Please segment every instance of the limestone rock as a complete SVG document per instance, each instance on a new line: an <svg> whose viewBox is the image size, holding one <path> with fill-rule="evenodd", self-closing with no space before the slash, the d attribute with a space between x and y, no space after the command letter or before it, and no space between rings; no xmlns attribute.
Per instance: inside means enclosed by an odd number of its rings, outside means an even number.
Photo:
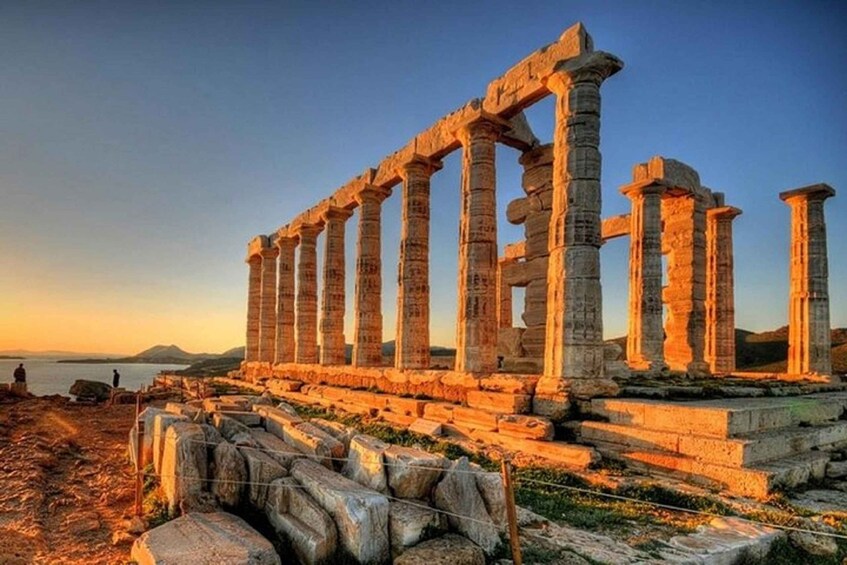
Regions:
<svg viewBox="0 0 847 565"><path fill-rule="evenodd" d="M484 501L477 488L474 475L469 472L470 468L467 458L463 457L451 464L445 476L437 486L435 490L435 504L437 508L463 517L448 515L448 520L451 527L457 530L479 546L489 555L494 554L500 542L497 528L486 510Z"/></svg>
<svg viewBox="0 0 847 565"><path fill-rule="evenodd" d="M838 478L847 477L847 461L834 462L830 461L827 465L826 470L826 476L830 478Z"/></svg>
<svg viewBox="0 0 847 565"><path fill-rule="evenodd" d="M431 508L424 501L390 501L389 512L389 528L392 552L395 556L401 554L408 548L414 546L423 541L425 535L444 530L446 526L444 515Z"/></svg>
<svg viewBox="0 0 847 565"><path fill-rule="evenodd" d="M73 383L69 390L70 394L82 400L94 400L98 402L109 400L111 395L112 387L104 382L79 379Z"/></svg>
<svg viewBox="0 0 847 565"><path fill-rule="evenodd" d="M443 431L440 423L421 418L417 418L407 429L411 432L434 437L440 437Z"/></svg>
<svg viewBox="0 0 847 565"><path fill-rule="evenodd" d="M445 460L443 456L412 448L393 445L384 451L384 455L388 485L394 495L399 498L420 499L428 497L432 488L441 476L444 466Z"/></svg>
<svg viewBox="0 0 847 565"><path fill-rule="evenodd" d="M500 529L501 533L505 532L508 524L507 517L506 500L504 487L501 474L494 472L475 473L476 485L478 490L483 499L487 512L495 524Z"/></svg>
<svg viewBox="0 0 847 565"><path fill-rule="evenodd" d="M247 447L238 448L246 463L248 482L246 489L249 501L256 509L263 509L267 498L269 484L275 479L285 477L289 474L285 468L263 451Z"/></svg>
<svg viewBox="0 0 847 565"><path fill-rule="evenodd" d="M348 454L348 458L343 474L348 478L370 489L383 493L387 492L387 477L384 462L384 453L389 445L371 436L360 434L351 439Z"/></svg>
<svg viewBox="0 0 847 565"><path fill-rule="evenodd" d="M331 436L344 446L344 452L346 455L351 439L359 433L356 429L337 422L317 418L310 420L310 423L327 434Z"/></svg>
<svg viewBox="0 0 847 565"><path fill-rule="evenodd" d="M251 429L250 434L255 443L255 446L276 461L286 469L290 469L291 465L294 460L303 457L302 453L289 445L275 435L260 429Z"/></svg>
<svg viewBox="0 0 847 565"><path fill-rule="evenodd" d="M213 460L214 461L212 476L214 480L211 485L211 491L220 504L229 507L237 507L241 501L241 496L248 478L246 465L243 457L237 447L227 442L223 442L215 446Z"/></svg>
<svg viewBox="0 0 847 565"><path fill-rule="evenodd" d="M166 434L161 470L161 484L169 505L169 513L175 516L179 507L194 507L202 505L203 499L201 494L207 478L207 457L204 432L200 425L186 422L177 422L170 426Z"/></svg>
<svg viewBox="0 0 847 565"><path fill-rule="evenodd" d="M838 545L832 537L822 535L818 535L809 532L791 531L788 536L790 542L794 545L806 552L812 555L824 557L833 557L838 551Z"/></svg>
<svg viewBox="0 0 847 565"><path fill-rule="evenodd" d="M401 556L394 560L394 565L484 565L486 561L484 553L481 548L464 537L453 534L448 534L440 538L424 542L404 552Z"/></svg>
<svg viewBox="0 0 847 565"><path fill-rule="evenodd" d="M294 426L287 426L283 428L283 440L305 454L311 455L328 468L333 468L333 459L344 457L344 446L334 438L310 423L304 423Z"/></svg>
<svg viewBox="0 0 847 565"><path fill-rule="evenodd" d="M166 413L159 413L154 416L152 429L153 453L153 458L154 468L156 473L161 473L162 460L163 456L166 436L168 428L176 422L188 422L188 418L181 415Z"/></svg>
<svg viewBox="0 0 847 565"><path fill-rule="evenodd" d="M292 466L292 475L318 503L326 511L332 516L338 529L340 544L356 559L362 563L382 563L390 558L390 549L388 529L388 499L376 492L365 488L311 460L305 459L296 461Z"/></svg>
<svg viewBox="0 0 847 565"><path fill-rule="evenodd" d="M166 523L145 533L136 540L132 547L131 558L140 565L218 565L222 563L235 563L247 565L282 565L271 543L262 536L241 519L231 514L221 512L207 514L191 513Z"/></svg>
<svg viewBox="0 0 847 565"><path fill-rule="evenodd" d="M336 550L338 536L336 527L332 519L301 487L292 477L274 479L270 486L265 507L265 513L269 521L279 535L289 543L301 562L308 565L327 562Z"/></svg>
<svg viewBox="0 0 847 565"><path fill-rule="evenodd" d="M224 438L231 442L234 435L241 433L249 433L249 429L247 426L235 419L225 415L221 412L217 412L212 415L212 420L213 424Z"/></svg>
<svg viewBox="0 0 847 565"><path fill-rule="evenodd" d="M814 513L833 513L841 515L847 515L847 493L839 491L833 490L811 489L806 491L791 498L790 501L794 505Z"/></svg>

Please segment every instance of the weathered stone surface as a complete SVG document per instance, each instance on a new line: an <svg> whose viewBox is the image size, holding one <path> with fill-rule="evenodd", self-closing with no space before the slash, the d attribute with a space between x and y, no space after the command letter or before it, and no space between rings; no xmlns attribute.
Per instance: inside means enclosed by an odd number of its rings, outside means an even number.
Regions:
<svg viewBox="0 0 847 565"><path fill-rule="evenodd" d="M260 322L261 298L261 266L262 260L260 255L256 254L249 254L249 244L248 247L248 257L247 262L249 267L247 313L246 345L245 352L245 362L254 362L259 361L259 344ZM251 245L255 241L267 240L266 236L258 236L251 241Z"/></svg>
<svg viewBox="0 0 847 565"><path fill-rule="evenodd" d="M264 512L271 524L282 538L290 544L300 561L309 565L325 563L332 557L336 549L338 538L337 529L331 517L302 488L292 477L274 479L270 486Z"/></svg>
<svg viewBox="0 0 847 565"><path fill-rule="evenodd" d="M741 213L739 209L727 206L710 209L707 213L707 279L705 357L713 373L722 374L732 373L736 369L735 332L734 269L732 220Z"/></svg>
<svg viewBox="0 0 847 565"><path fill-rule="evenodd" d="M345 310L345 222L353 213L344 208L330 206L325 211L322 217L325 227L325 245L323 267L322 304L320 323L321 342L320 361L322 365L343 365L345 360L344 314Z"/></svg>
<svg viewBox="0 0 847 565"><path fill-rule="evenodd" d="M784 537L784 532L743 520L731 518L715 518L709 524L698 526L696 533L672 537L667 543L669 547L683 551L689 559L697 559L697 562L714 564L735 563L742 559L762 559L767 555L772 544L777 540Z"/></svg>
<svg viewBox="0 0 847 565"><path fill-rule="evenodd" d="M441 482L437 486L435 492L435 503L436 507L452 514L447 516L450 525L482 548L489 555L493 554L500 543L497 527L487 512L484 501L478 490L474 476L470 471L470 467L466 458L462 457L450 466Z"/></svg>
<svg viewBox="0 0 847 565"><path fill-rule="evenodd" d="M336 439L310 423L305 422L293 427L287 427L282 430L285 442L294 447L303 453L313 456L322 464L329 468L333 468L333 459L339 459L345 456L344 446Z"/></svg>
<svg viewBox="0 0 847 565"><path fill-rule="evenodd" d="M847 461L843 461L835 462L831 461L827 464L826 471L826 476L830 478L840 478L847 477Z"/></svg>
<svg viewBox="0 0 847 565"><path fill-rule="evenodd" d="M203 407L191 406L184 403L168 402L165 407L165 411L186 416L191 420L194 420L202 410Z"/></svg>
<svg viewBox="0 0 847 565"><path fill-rule="evenodd" d="M498 433L517 438L521 438L550 441L554 436L554 427L551 421L545 418L535 416L513 415L505 415L498 418Z"/></svg>
<svg viewBox="0 0 847 565"><path fill-rule="evenodd" d="M440 423L418 417L409 427L409 431L432 437L438 437L442 435L442 426Z"/></svg>
<svg viewBox="0 0 847 565"><path fill-rule="evenodd" d="M303 422L302 418L289 406L290 411L279 407L262 406L254 408L262 417L264 426L267 431L281 438L284 438L284 428L296 426Z"/></svg>
<svg viewBox="0 0 847 565"><path fill-rule="evenodd" d="M812 555L826 557L834 557L838 551L838 546L835 540L831 537L808 532L793 531L788 534L790 542L802 550Z"/></svg>
<svg viewBox="0 0 847 565"><path fill-rule="evenodd" d="M261 267L259 324L258 361L271 364L275 359L276 337L277 259L279 251L277 247L265 247L260 251Z"/></svg>
<svg viewBox="0 0 847 565"><path fill-rule="evenodd" d="M250 435L256 447L260 449L269 456L285 468L289 469L294 460L301 458L305 455L295 448L291 446L275 435L260 429L250 429Z"/></svg>
<svg viewBox="0 0 847 565"><path fill-rule="evenodd" d="M181 507L192 508L201 505L202 499L201 492L204 488L208 474L207 465L207 453L203 428L197 424L176 421L168 428L164 443L160 477L162 488L168 501L170 515L175 515ZM156 418L162 418L161 414Z"/></svg>
<svg viewBox="0 0 847 565"><path fill-rule="evenodd" d="M444 468L445 457L414 448L391 445L383 453L385 463L388 485L394 496L406 499L422 499L428 497L432 488L440 477Z"/></svg>
<svg viewBox="0 0 847 565"><path fill-rule="evenodd" d="M229 441L231 441L233 436L242 433L249 433L250 429L246 425L235 419L225 415L219 411L212 414L212 422L222 436Z"/></svg>
<svg viewBox="0 0 847 565"><path fill-rule="evenodd" d="M431 535L445 529L446 525L444 515L431 508L425 503L421 501L389 501L389 528L392 553L395 557L403 552L408 548L416 545L425 539L425 535Z"/></svg>
<svg viewBox="0 0 847 565"><path fill-rule="evenodd" d="M388 518L389 504L387 498L327 469L314 461L301 460L294 463L292 467L292 475L318 503L326 511L332 516L338 529L340 544L356 559L362 563L381 563L390 559L390 547L388 527Z"/></svg>
<svg viewBox="0 0 847 565"><path fill-rule="evenodd" d="M843 516L847 516L847 493L841 491L831 490L813 489L806 491L791 498L791 503L799 507L814 513L835 513Z"/></svg>
<svg viewBox="0 0 847 565"><path fill-rule="evenodd" d="M247 565L281 565L281 561L270 542L249 526L245 521L231 514L220 512L208 514L191 513L166 523L141 535L132 546L131 558L140 565L218 565L222 563L237 563Z"/></svg>
<svg viewBox="0 0 847 565"><path fill-rule="evenodd" d="M318 362L317 341L317 261L316 240L321 228L315 225L301 224L296 232L299 237L299 254L296 272L298 277L296 303L296 322L295 358L297 363L314 363Z"/></svg>
<svg viewBox="0 0 847 565"><path fill-rule="evenodd" d="M252 411L241 411L221 410L217 413L223 414L222 415L233 419L247 426L257 427L261 425L261 417L259 413Z"/></svg>
<svg viewBox="0 0 847 565"><path fill-rule="evenodd" d="M529 395L470 390L467 393L466 399L468 407L504 414L520 414L529 412L531 408L531 396Z"/></svg>
<svg viewBox="0 0 847 565"><path fill-rule="evenodd" d="M246 487L247 500L257 509L263 509L267 498L269 485L273 480L288 476L286 469L278 462L262 451L248 447L238 447L239 451L243 457L246 465L248 480Z"/></svg>
<svg viewBox="0 0 847 565"><path fill-rule="evenodd" d="M453 534L448 534L443 537L421 543L406 551L401 556L394 560L394 565L485 565L485 555L481 548L466 538Z"/></svg>
<svg viewBox="0 0 847 565"><path fill-rule="evenodd" d="M506 499L502 477L499 473L491 472L480 472L475 475L476 485L479 492L483 499L487 511L492 520L503 534L508 526L507 518Z"/></svg>
<svg viewBox="0 0 847 565"><path fill-rule="evenodd" d="M497 351L498 355L505 357L521 357L524 352L521 344L523 335L525 328L500 327L498 334L498 340Z"/></svg>
<svg viewBox="0 0 847 565"><path fill-rule="evenodd" d="M155 426L155 417L164 412L160 409L152 407L147 407L141 413L139 417L143 421L145 430L142 445L141 467L154 462ZM132 447L130 451L131 461L135 463L137 451L137 424L135 424L130 432L130 443Z"/></svg>
<svg viewBox="0 0 847 565"><path fill-rule="evenodd" d="M246 465L243 457L236 446L227 442L222 442L215 447L213 459L211 492L222 506L234 508L238 506L241 501L241 496L248 478Z"/></svg>
<svg viewBox="0 0 847 565"><path fill-rule="evenodd" d="M360 434L351 439L348 454L348 459L343 473L346 477L366 487L379 492L387 492L387 477L384 462L384 453L389 445L371 436Z"/></svg>

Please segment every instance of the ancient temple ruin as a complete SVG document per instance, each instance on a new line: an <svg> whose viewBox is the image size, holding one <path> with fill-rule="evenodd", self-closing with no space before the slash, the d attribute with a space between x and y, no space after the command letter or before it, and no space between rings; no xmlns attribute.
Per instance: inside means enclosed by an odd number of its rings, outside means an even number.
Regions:
<svg viewBox="0 0 847 565"><path fill-rule="evenodd" d="M657 380L676 375L694 379L744 377L736 371L733 222L741 213L723 193L704 186L696 169L678 160L656 156L633 166L632 182L619 189L632 206L629 214L604 218L601 212L600 87L624 66L619 58L595 49L586 29L579 23L565 31L559 40L533 53L489 84L484 97L472 100L414 137L410 142L274 232L254 237L248 244L249 281L246 358L237 376L310 401L374 413L401 425L442 425L480 440L530 447L537 453L586 465L596 455L578 446L553 441L553 423L569 419L575 406L629 426L626 430L584 426L582 437L598 444L633 447L629 431L646 425L646 433L669 433L659 421L633 419L628 403L617 417L614 400L629 376ZM787 374L771 378L832 383L824 201L835 193L830 186L820 184L779 194L791 208L790 360ZM433 368L430 349L430 180L447 154L462 150L456 354L453 369ZM600 255L604 241L629 236L629 314L626 352L604 342ZM396 190L401 194L402 223L397 272L396 352L392 363L383 359L382 287L395 273L381 264L381 205ZM499 257L495 153L499 143L519 150L524 196L507 204L507 221L524 227L525 240L507 244ZM556 98L553 143L542 144L531 131L522 111L550 94ZM345 266L345 223L355 217L358 224L355 269ZM512 320L514 288L523 288L522 328ZM345 303L354 303L353 336L344 335ZM697 460L700 450L682 454L679 440L670 440L674 456ZM678 411L679 418L697 420L698 408L691 402ZM699 474L718 478L727 474L725 462ZM730 427L714 433L730 446L737 442ZM710 407L729 416L741 407L728 403ZM345 279L355 277L355 296L345 296ZM768 482L744 489L771 489L774 471ZM318 267L316 246L323 245L323 264ZM732 472L749 462L743 458L732 462ZM346 342L352 342L352 360L346 357ZM788 418L784 426L803 425Z"/></svg>

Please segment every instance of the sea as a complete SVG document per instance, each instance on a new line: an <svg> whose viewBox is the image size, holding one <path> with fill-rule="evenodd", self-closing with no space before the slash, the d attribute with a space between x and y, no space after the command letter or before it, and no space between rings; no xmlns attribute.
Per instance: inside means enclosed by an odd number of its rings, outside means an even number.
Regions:
<svg viewBox="0 0 847 565"><path fill-rule="evenodd" d="M24 359L0 359L0 382L13 382L13 371L22 363L27 372L28 392L40 396L57 394L68 396L71 385L78 379L101 381L112 385L112 370L116 368L121 376L120 386L129 390L136 390L143 386L152 384L154 378L160 371L170 371L184 368L188 365L125 363L57 363L57 359L49 358L28 358Z"/></svg>

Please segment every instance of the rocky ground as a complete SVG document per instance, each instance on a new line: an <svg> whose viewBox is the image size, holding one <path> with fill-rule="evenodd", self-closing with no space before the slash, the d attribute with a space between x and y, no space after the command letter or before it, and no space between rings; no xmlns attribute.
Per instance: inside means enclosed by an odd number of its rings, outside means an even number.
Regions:
<svg viewBox="0 0 847 565"><path fill-rule="evenodd" d="M126 459L126 437L135 415L135 406L78 405L58 396L21 399L0 395L0 563L7 565L30 563L89 563L106 564L126 562L132 537L125 534L125 519L131 516L134 500L134 480Z"/></svg>

